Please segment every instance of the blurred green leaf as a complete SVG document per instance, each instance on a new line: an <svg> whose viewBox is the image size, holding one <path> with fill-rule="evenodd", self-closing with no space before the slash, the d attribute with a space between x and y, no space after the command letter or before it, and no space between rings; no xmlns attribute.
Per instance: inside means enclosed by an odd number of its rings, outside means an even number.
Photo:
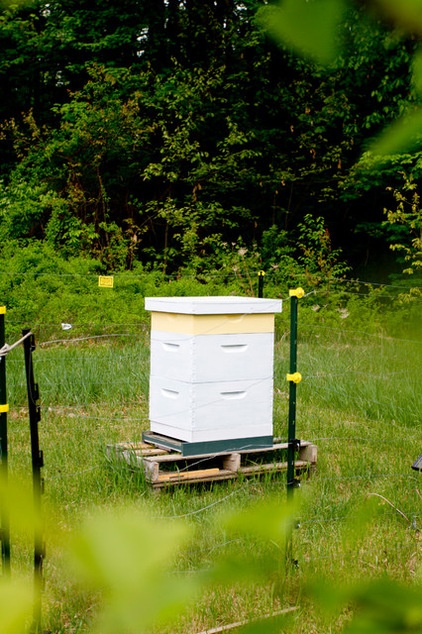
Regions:
<svg viewBox="0 0 422 634"><path fill-rule="evenodd" d="M324 578L319 578L308 583L305 587L305 594L311 596L317 608L321 611L328 621L333 620L335 613L339 614L350 599L350 588L345 584L337 584L333 585L332 581Z"/></svg>
<svg viewBox="0 0 422 634"><path fill-rule="evenodd" d="M297 512L297 504L289 503L275 499L267 499L257 503L251 507L243 510L234 514L229 514L221 521L229 533L248 535L252 535L263 539L272 541L280 545L284 544L287 537L294 523L294 517Z"/></svg>
<svg viewBox="0 0 422 634"><path fill-rule="evenodd" d="M422 33L422 0L375 0L375 5L376 3L384 14L385 14L399 27L410 33Z"/></svg>
<svg viewBox="0 0 422 634"><path fill-rule="evenodd" d="M34 525L41 520L35 512L33 500L33 496L32 483L25 484L17 479L10 479L7 483L6 487L4 483L0 483L0 507L8 514L10 521L13 525L13 530L24 536L32 536L34 529Z"/></svg>
<svg viewBox="0 0 422 634"><path fill-rule="evenodd" d="M89 520L73 543L71 554L72 566L80 580L93 589L102 591L105 603L95 630L104 634L118 634L149 632L152 625L176 618L195 596L196 582L190 578L181 579L170 570L177 552L185 543L189 535L186 525L172 521L166 524L153 520L136 508L106 513L99 513Z"/></svg>
<svg viewBox="0 0 422 634"><path fill-rule="evenodd" d="M351 620L344 630L344 634L392 634L396 632L409 633L422 631L422 590L421 586L402 585L395 581L388 579L380 579L367 582L361 581L355 585L335 584L330 581L318 580L308 585L306 593L325 614L328 623L350 606L354 606Z"/></svg>
<svg viewBox="0 0 422 634"><path fill-rule="evenodd" d="M390 126L385 129L369 148L374 155L384 156L390 154L398 154L412 151L421 145L422 137L422 109L419 108L397 120Z"/></svg>
<svg viewBox="0 0 422 634"><path fill-rule="evenodd" d="M293 528L295 516L297 512L297 505L274 499L269 499L259 502L241 511L236 510L218 518L218 526L224 529L228 544L220 558L207 576L214 583L226 584L236 582L262 582L270 578L277 583L281 581L283 576L286 562L286 544Z"/></svg>
<svg viewBox="0 0 422 634"><path fill-rule="evenodd" d="M3 580L0 584L0 630L2 634L20 634L25 631L25 627L31 617L33 596L32 587L22 581L12 583L7 580Z"/></svg>
<svg viewBox="0 0 422 634"><path fill-rule="evenodd" d="M342 533L343 548L345 553L350 553L350 556L354 559L359 546L359 542L367 535L368 528L375 519L381 508L379 499L370 496L350 510L344 525Z"/></svg>
<svg viewBox="0 0 422 634"><path fill-rule="evenodd" d="M346 4L344 0L286 0L282 4L275 6L265 6L258 11L257 18L259 23L276 39L300 54L308 56L320 64L327 64L335 60L338 50L337 28L341 20Z"/></svg>
<svg viewBox="0 0 422 634"><path fill-rule="evenodd" d="M363 584L356 588L350 597L356 606L355 616L350 624L345 630L345 634L392 634L396 632L407 633L422 632L422 588L405 586L390 580L382 580L373 582L369 585Z"/></svg>

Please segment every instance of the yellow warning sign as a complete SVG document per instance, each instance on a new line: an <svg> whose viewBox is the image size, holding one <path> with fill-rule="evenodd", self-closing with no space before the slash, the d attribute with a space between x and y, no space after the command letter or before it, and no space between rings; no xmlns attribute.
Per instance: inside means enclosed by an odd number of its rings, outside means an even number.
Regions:
<svg viewBox="0 0 422 634"><path fill-rule="evenodd" d="M98 281L98 286L102 288L113 288L114 286L114 277L112 276L99 276Z"/></svg>

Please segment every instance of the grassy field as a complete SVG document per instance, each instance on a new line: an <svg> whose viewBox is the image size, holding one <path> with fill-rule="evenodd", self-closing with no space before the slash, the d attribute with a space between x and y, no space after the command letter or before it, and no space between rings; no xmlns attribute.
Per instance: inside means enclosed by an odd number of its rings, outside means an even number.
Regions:
<svg viewBox="0 0 422 634"><path fill-rule="evenodd" d="M315 318L311 306L300 309L298 364L303 380L298 387L297 436L318 445L318 470L294 492L295 510L287 509L285 475L171 490L156 494L147 487L140 472L132 472L106 457L106 444L140 440L142 431L148 429L149 332L145 325L133 326L124 337L118 327L104 327L103 333L110 335L71 343L40 341L34 354L35 376L41 395L40 447L44 450L46 491L43 499L46 527L47 555L44 572L46 586L43 601L44 628L56 633L114 632L146 632L192 634L292 607L297 608L279 621L275 619L249 626L248 632L336 633L346 631L364 603L366 586L376 599L378 583L397 583L382 592L387 604L377 612L392 610L391 624L406 602L388 600L404 584L408 598L415 592L422 598L421 582L422 475L410 468L422 451L421 419L422 369L422 341L416 332L393 337L370 321ZM16 349L8 355L10 481L30 490L30 450L22 349ZM289 370L288 307L278 321L275 354L274 428L276 436L287 437L288 385L284 377ZM31 579L31 540L14 527L12 517L12 569ZM70 549L70 563L66 554L69 542L82 531L84 542ZM138 513L147 518L137 534L127 528L138 521ZM118 591L126 586L134 590L125 603ZM93 552L107 554L108 568L95 559ZM101 626L91 624L98 612L103 614ZM96 524L99 509L110 514ZM153 625L155 614L171 616ZM102 609L103 588L110 608ZM132 514L127 520L125 507L130 507ZM291 542L286 558L285 541ZM141 624L135 629L131 618Z"/></svg>

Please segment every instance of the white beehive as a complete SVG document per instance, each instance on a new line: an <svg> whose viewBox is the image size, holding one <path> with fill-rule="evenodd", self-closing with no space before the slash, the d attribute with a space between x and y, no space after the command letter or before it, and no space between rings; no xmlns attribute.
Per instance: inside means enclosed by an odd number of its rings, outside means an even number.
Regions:
<svg viewBox="0 0 422 634"><path fill-rule="evenodd" d="M165 297L145 299L145 307L152 312L151 325L151 364L149 408L151 432L179 441L196 445L200 454L207 446L212 452L212 447L235 449L272 445L274 314L281 311L281 300L234 297Z"/></svg>

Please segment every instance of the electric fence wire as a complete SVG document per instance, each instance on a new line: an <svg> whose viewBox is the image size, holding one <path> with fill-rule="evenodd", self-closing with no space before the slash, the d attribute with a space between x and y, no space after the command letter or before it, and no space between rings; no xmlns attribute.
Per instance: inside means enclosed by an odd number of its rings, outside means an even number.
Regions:
<svg viewBox="0 0 422 634"><path fill-rule="evenodd" d="M65 343L74 342L76 343L90 339L99 339L109 337L136 336L132 333L109 333L105 335L93 335L86 337L72 338L60 340L53 340L39 345L47 345L55 343ZM342 331L338 330L342 334L357 334L361 336L363 334L390 342L403 342L404 340L391 337L386 337L380 334L351 330ZM0 352L0 356L3 356L20 344L31 332L11 346L5 346ZM328 376L336 376L332 373L322 373L324 374L311 375L305 376L305 380L312 380L324 378ZM94 420L110 420L110 417L104 417L90 416L83 414L76 414L83 418L88 418ZM319 442L323 441L334 440L334 437L330 438L317 438L312 442ZM347 374L364 374L368 377L368 374L357 371L349 370ZM147 421L146 417L134 418L132 417L128 420ZM363 478L374 477L374 474L367 474L364 476L352 476L356 478ZM381 476L378 473L377 477L392 477L392 473ZM371 438L360 439L363 442L371 442ZM409 343L422 343L422 342L410 340L405 340ZM351 437L347 439L357 443L357 438ZM381 379L386 378L385 373L383 376L373 377ZM326 329L329 327L319 326L315 328ZM379 405L383 403L373 400L372 402ZM312 291L306 295L311 295L316 293L316 291ZM55 410L51 407L46 408L50 411ZM347 440L344 438L339 438L339 440ZM389 373L391 375L400 373ZM379 437L376 442L380 442ZM332 333L333 328L330 328Z"/></svg>
<svg viewBox="0 0 422 634"><path fill-rule="evenodd" d="M377 339L383 342L399 343L422 344L422 340L406 339L391 336L378 333L372 333L367 331L345 328L340 329L336 328L332 325L328 326L312 323L314 324L307 324L306 328L307 328L306 332L304 333L306 340L308 340L315 336L312 331L317 330L341 335L342 337L356 335L360 340L362 336L370 338Z"/></svg>
<svg viewBox="0 0 422 634"><path fill-rule="evenodd" d="M254 481L250 480L247 483L236 489L229 494L212 503L181 515L166 516L160 519L178 519L200 514L214 507L215 506L223 503L235 495L242 493L246 490L247 485L249 485ZM298 528L300 528L307 525L346 521L350 519L349 515L345 514L341 516L336 516L329 518L323 518L319 517L312 519L311 518L301 519L300 517L295 520ZM412 513L412 521L401 511L382 495L374 493L369 495L377 495L390 505L396 512L388 510L385 512L391 516L395 516L398 512L410 525L414 524L414 520L420 519L422 516L419 514ZM400 477L407 477L407 474L400 474Z"/></svg>
<svg viewBox="0 0 422 634"><path fill-rule="evenodd" d="M29 337L32 335L32 332L28 332L18 340L14 343L10 345L6 343L3 346L0 350L0 359L5 356L10 352L17 347L22 343Z"/></svg>
<svg viewBox="0 0 422 634"><path fill-rule="evenodd" d="M307 542L300 547L300 538L295 547L300 548L299 556L302 568L308 567L313 564L318 562L330 560L334 563L345 562L351 559L356 561L356 553L355 549L346 550L339 554L336 549L331 548L329 553L317 556L310 554L311 543ZM405 518L409 526L412 531L409 535L409 539L394 544L391 550L395 553L398 551L407 552L411 551L411 555L417 555L421 547L420 536L420 530L416 523L417 516L412 516L412 522ZM298 522L296 525L299 535L303 526L307 524L320 524L323 531L326 531L323 525L329 522L346 522L350 520L350 516L344 515L327 519L322 519ZM225 541L207 548L205 552L209 555L213 554L226 548L237 544L241 547L245 541L240 538ZM174 571L174 574L199 574L209 572L212 568L208 568L181 570ZM375 569L377 566L368 561L363 560L361 557L369 554L373 555L373 548L369 553L360 552L360 563ZM385 558L388 556L388 550L384 544L383 553ZM155 518L158 519L173 519L171 516L167 518ZM272 546L279 546L274 541ZM394 509L400 513L400 509ZM182 514L181 518L186 517ZM208 506L203 508L207 510Z"/></svg>
<svg viewBox="0 0 422 634"><path fill-rule="evenodd" d="M400 479L413 480L414 483L418 483L418 478L407 473L376 473L371 471L365 473L355 474L348 476L333 476L321 477L319 474L314 476L318 483L329 482L335 481L339 483L361 480L374 482L379 479ZM157 519L182 519L201 514L219 505L223 504L234 496L243 493L252 484L253 480L248 481L217 500L192 511L181 514L157 517ZM99 463L84 469L66 473L64 472L48 474L49 481L54 481L63 478L76 478L87 473L97 470L104 469L104 462ZM350 518L346 514L341 516L337 515L330 518L297 518L298 528L304 527L308 525L322 524L345 521ZM373 493L383 499L407 520L410 525L415 528L415 521L420 519L421 515L412 513L412 521L408 518L383 495ZM199 465L203 461L209 460L211 456L207 456L203 460L199 460L193 464ZM217 457L220 454L215 453L213 457ZM392 511L389 515L395 515Z"/></svg>
<svg viewBox="0 0 422 634"><path fill-rule="evenodd" d="M84 420L103 421L113 421L117 424L121 423L136 422L146 424L150 421L147 416L120 416L117 414L110 416L99 416L78 411L80 406L76 405L65 405L55 407L50 405L41 406L41 410L48 414L55 414L68 416ZM305 429L302 429L301 435L306 437L314 444L325 442L338 442L373 443L384 444L392 446L401 446L405 443L410 447L411 439L411 429L406 430L406 436L402 437L395 434L394 439L386 439L380 438L378 433L376 438L349 435L345 436L315 436L311 433L307 434ZM370 419L365 416L365 423L376 423L380 421L376 419ZM350 424L360 425L363 423L356 421L342 421L349 426ZM382 402L371 399L367 403L380 405ZM28 405L16 405L20 410L25 411ZM414 443L419 442L419 438L415 436ZM245 445L242 449L246 450L250 447ZM214 400L212 404L219 402L219 400ZM219 457L217 453L211 457ZM283 438L279 440L283 443ZM414 433L418 434L417 429ZM206 403L204 406L210 404Z"/></svg>
<svg viewBox="0 0 422 634"><path fill-rule="evenodd" d="M45 405L41 405L41 410L47 414L53 414L64 415L73 418L102 421L115 421L116 423L135 422L147 423L149 420L147 416L119 416L115 414L111 416L100 416L89 414L79 411L80 405L63 405L59 406ZM410 443L409 437L412 430L406 430L406 436L402 438L396 434L394 439L383 439L378 436L372 439L368 436L362 437L351 436L351 435L346 436L312 437L309 441L315 444L319 442L330 442L337 441L348 442L377 443L401 446L405 443ZM361 421L342 421L348 425L362 425ZM377 423L380 419L371 419L365 416L365 423ZM22 404L14 405L20 410L25 411L29 406ZM375 404L380 404L380 401L369 400L368 403ZM312 434L305 434L306 430L302 430L302 435L312 436ZM419 433L416 429L414 433ZM418 441L417 437L414 442ZM282 443L283 439L279 439ZM287 439L283 441L287 442Z"/></svg>
<svg viewBox="0 0 422 634"><path fill-rule="evenodd" d="M392 288L405 291L409 290L409 286L401 284L394 284L382 282L376 282L368 280L322 276L317 279L321 282L326 282L331 285L335 284L344 285L350 284L356 287L360 285L378 288ZM36 279L49 278L77 278L75 279L97 280L101 274L95 273L71 273L49 272L36 272ZM201 278L205 275L207 279L218 280L229 278L237 279L238 276L235 270L225 271L207 272L194 274L184 273L181 278L191 280ZM120 272L116 272L111 275L116 280L120 280L127 281L148 279L148 274L131 272L130 273ZM0 275L9 279L22 278L34 278L34 271L17 272L12 272L2 270ZM159 280L170 281L177 281L181 279L180 273L168 274L160 274ZM264 272L267 278L273 278L277 279L279 277L276 271L269 270ZM250 280L257 276L258 271L250 271ZM422 291L422 286L415 285L411 287Z"/></svg>
<svg viewBox="0 0 422 634"><path fill-rule="evenodd" d="M74 416L82 419L101 420L119 420L117 416L109 417L99 416L95 416L91 414L86 414L82 412L77 412ZM59 413L62 407L77 409L78 405L59 406L55 408L49 404L41 408L51 412L58 411ZM378 423L382 420L391 420L390 416L376 419L365 416L364 413L362 415L366 423ZM147 416L134 417L133 416L123 418L120 420L133 421L148 421ZM365 399L365 405L383 405L384 402L373 399ZM214 400L206 402L196 407L204 407L217 404L223 401L220 399L214 399ZM187 408L185 409L176 410L178 415L186 414L191 411ZM358 425L362 423L351 421L345 421L349 424L354 424ZM345 437L345 440L357 440L352 437ZM25 409L26 405L16 405L21 409ZM407 432L406 441L409 442L409 432ZM376 442L382 442L379 437L373 441ZM370 441L369 436L365 437L365 441ZM403 408L399 408L395 411L403 410ZM391 440L392 445L396 443ZM258 385L258 381L253 384Z"/></svg>
<svg viewBox="0 0 422 634"><path fill-rule="evenodd" d="M366 331L346 328L336 328L332 325L326 326L319 324L308 324L305 333L306 339L311 338L313 330L325 331L329 331L330 334L337 333L343 337L350 337L355 335L359 337L365 336L382 341L392 342L398 342L422 345L422 341L393 337L379 333L374 333ZM47 341L42 341L38 344L42 347L55 344L64 343L77 343L97 339L125 337L136 337L137 334L128 332L120 333L109 333L86 335L80 337L58 338ZM120 326L140 328L143 333L146 333L146 325L142 322L131 324L114 324L115 327ZM47 324L40 323L33 330L50 327L57 327L57 325ZM93 324L78 324L75 326L71 325L72 330L75 327L80 328L93 327ZM303 297L307 297L311 295L318 294L319 290L312 290ZM182 339L190 340L192 337L188 335ZM114 326L110 324L101 326L104 328ZM204 334L212 334L212 327L209 331ZM285 301L292 299L288 297L283 300ZM180 340L180 336L176 339Z"/></svg>
<svg viewBox="0 0 422 634"><path fill-rule="evenodd" d="M52 481L64 478L76 478L80 476L103 468L103 464L97 464L86 468L82 470L71 472L70 473L66 472L60 471L60 473L56 473L48 474L48 481Z"/></svg>
<svg viewBox="0 0 422 634"><path fill-rule="evenodd" d="M232 491L232 492L213 502L192 511L177 515L165 516L159 516L154 519L167 520L184 519L190 517L203 513L218 505L222 504L233 497L233 496L238 495L246 490L250 483L248 482L237 488Z"/></svg>
<svg viewBox="0 0 422 634"><path fill-rule="evenodd" d="M407 339L385 335L381 333L374 333L362 330L343 328L337 328L332 325L326 326L319 324L306 324L306 332L302 333L299 339L299 345L302 339L307 341L314 336L313 330L325 331L343 337L350 337L355 335L360 338L363 336L392 344L397 343L406 343L420 345L422 344L422 340L412 339ZM126 337L138 337L137 333L124 332L124 333L89 334L79 337L71 337L38 342L38 344L41 348L50 345L62 343L79 343L85 341L100 339ZM178 337L177 340L184 340L189 341L193 338L192 334L182 338ZM145 324L136 324L136 327L141 326L143 333L147 332ZM212 334L214 328L211 328L203 334ZM23 340L20 340L10 348L10 350L17 346ZM91 326L93 324L80 324L80 327ZM44 324L38 324L38 328L44 326ZM246 316L249 313L245 313L240 316ZM277 348L278 342L274 342ZM102 326L107 328L107 325Z"/></svg>
<svg viewBox="0 0 422 634"><path fill-rule="evenodd" d="M249 480L239 487L235 489L228 494L211 503L189 512L180 515L162 516L156 518L158 519L181 519L200 514L218 505L222 504L234 496L245 492L251 485L253 481ZM313 519L309 518L305 519L298 518L296 521L298 528L312 524L316 524L345 521L351 518L346 513L329 518L324 518L318 517ZM377 496L392 507L396 513L387 509L387 513L393 516L397 513L403 517L411 526L415 519L419 519L419 515L412 513L412 521L395 505L388 499L380 494L376 493L367 493L365 497ZM399 474L399 477L408 477L408 474Z"/></svg>
<svg viewBox="0 0 422 634"><path fill-rule="evenodd" d="M406 478L417 482L418 479L416 475L405 473L395 473L393 472L381 473L370 471L363 473L337 476L331 474L325 478L319 474L314 476L319 483L336 481L337 482L347 482L359 480L395 479ZM410 447L409 437L403 438L397 438L393 441L378 439L347 437L327 437L325 438L315 438L309 441L313 444L319 443L323 441L331 442L335 441L386 444L393 446L402 446L405 440ZM188 468L195 466L199 466L204 463L227 454L227 452L222 451L207 455L189 463L188 467L180 468L180 472L184 471ZM101 420L111 420L101 417L87 417L88 419ZM239 449L247 451L252 445L245 445ZM76 475L92 469L90 468L76 473ZM101 464L91 468L101 468ZM129 420L139 421L140 419L133 418ZM417 443L419 440L415 438L413 442ZM127 423L127 418L122 420Z"/></svg>
<svg viewBox="0 0 422 634"><path fill-rule="evenodd" d="M138 335L133 333L107 333L109 334L95 335L90 335L82 337L63 339L57 339L49 341L40 342L40 347L44 347L50 345L61 343L71 344L78 343L84 341L89 341L97 339L113 338L122 337L138 337Z"/></svg>

